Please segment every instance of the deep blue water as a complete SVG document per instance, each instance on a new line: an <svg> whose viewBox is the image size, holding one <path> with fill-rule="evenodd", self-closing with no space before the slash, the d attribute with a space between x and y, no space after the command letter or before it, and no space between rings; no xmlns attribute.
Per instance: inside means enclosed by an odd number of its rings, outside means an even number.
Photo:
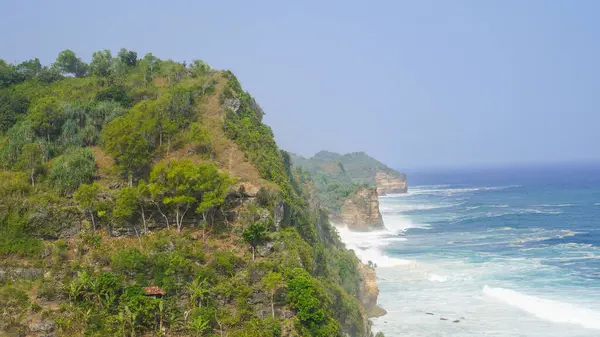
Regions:
<svg viewBox="0 0 600 337"><path fill-rule="evenodd" d="M369 238L341 234L362 258L378 262L380 302L390 314L375 320L377 327L390 336L600 336L600 166L582 166L543 167L430 173L409 176L409 193L380 198L380 206L388 232L372 233Z"/></svg>

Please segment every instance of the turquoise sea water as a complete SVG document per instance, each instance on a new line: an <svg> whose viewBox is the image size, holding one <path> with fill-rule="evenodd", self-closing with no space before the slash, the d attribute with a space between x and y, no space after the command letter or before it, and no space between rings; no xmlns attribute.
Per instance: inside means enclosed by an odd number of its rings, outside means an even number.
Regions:
<svg viewBox="0 0 600 337"><path fill-rule="evenodd" d="M389 314L374 320L375 326L389 337L402 336L600 336L600 167L538 168L484 172L457 172L434 174L414 179L418 185L410 187L407 194L381 197L380 205L387 231L364 234L353 233L341 228L340 233L350 248L354 249L362 260L376 262L380 292L379 303Z"/></svg>

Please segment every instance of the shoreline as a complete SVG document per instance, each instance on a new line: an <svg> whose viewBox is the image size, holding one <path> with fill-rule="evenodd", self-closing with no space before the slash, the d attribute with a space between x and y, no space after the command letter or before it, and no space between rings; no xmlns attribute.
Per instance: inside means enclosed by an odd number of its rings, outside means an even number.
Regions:
<svg viewBox="0 0 600 337"><path fill-rule="evenodd" d="M365 251L361 249L360 244L357 245L351 238L352 234L358 237L369 237L369 234L374 234L378 236L388 231L386 229L382 230L374 230L362 232L349 230L347 226L341 224L331 223L337 229L341 240L347 248L353 250L360 262L358 269L360 276L360 285L359 292L357 297L366 313L366 317L369 323L369 330L370 336L374 336L380 330L375 327L374 322L370 319L383 317L388 314L387 310L380 305L379 297L380 293L379 286L377 280L377 262L371 260L365 255L360 253Z"/></svg>
<svg viewBox="0 0 600 337"><path fill-rule="evenodd" d="M447 336L479 336L483 333L493 332L499 336L511 336L515 333L533 337L553 335L570 336L594 336L600 328L598 318L600 314L596 295L600 288L589 287L594 281L590 278L576 278L580 283L572 284L578 269L561 269L560 279L570 283L556 283L557 267L537 261L559 262L571 266L570 261L589 256L596 247L586 243L574 243L562 244L561 239L572 243L589 237L572 233L589 231L590 226L568 227L561 217L597 212L594 199L573 199L571 195L560 194L564 190L556 189L556 200L549 201L539 197L537 185L530 195L515 185L481 186L475 184L466 188L429 186L419 187L411 194L380 199L387 232L371 232L353 236L342 227L342 240L351 250L358 246L357 255L366 263L365 256L377 256L372 251L379 251L390 258L398 257L419 261L415 268L403 268L398 264L389 263L376 272L381 296L378 302L389 311L389 315L373 319L374 331L382 331L389 337L406 335L425 336L443 331ZM402 232L402 228L415 228L405 240L391 238L395 232ZM505 223L517 219L529 221L528 226L519 227ZM464 220L457 226L444 226L458 215ZM543 226L538 224L548 219L554 219L560 226ZM518 195L520 199L505 200L507 195ZM429 223L444 222L436 227Z"/></svg>

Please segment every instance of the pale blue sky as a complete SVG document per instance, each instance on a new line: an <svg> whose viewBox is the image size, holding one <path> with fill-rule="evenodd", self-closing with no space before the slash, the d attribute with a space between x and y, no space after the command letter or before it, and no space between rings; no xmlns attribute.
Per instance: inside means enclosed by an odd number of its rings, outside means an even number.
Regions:
<svg viewBox="0 0 600 337"><path fill-rule="evenodd" d="M274 130L279 144L285 149L306 155L325 149L341 152L364 150L394 167L406 168L600 160L600 19L600 1L529 0L525 1L299 1L127 1L23 1L4 2L0 16L0 57L15 63L38 56L44 63L52 62L60 50L71 48L88 62L94 51L106 48L116 51L123 46L141 54L152 52L159 57L180 60L203 59L214 67L231 69L267 112L265 120Z"/></svg>

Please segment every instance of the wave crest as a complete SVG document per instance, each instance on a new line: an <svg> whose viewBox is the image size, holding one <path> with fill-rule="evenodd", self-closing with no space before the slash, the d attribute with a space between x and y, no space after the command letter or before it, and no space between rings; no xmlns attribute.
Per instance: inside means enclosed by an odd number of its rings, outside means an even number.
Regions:
<svg viewBox="0 0 600 337"><path fill-rule="evenodd" d="M482 292L487 296L501 301L507 304L525 311L537 317L551 322L576 324L587 328L600 330L600 312L563 302L541 298L520 293L513 290L501 288L495 288L485 285Z"/></svg>

